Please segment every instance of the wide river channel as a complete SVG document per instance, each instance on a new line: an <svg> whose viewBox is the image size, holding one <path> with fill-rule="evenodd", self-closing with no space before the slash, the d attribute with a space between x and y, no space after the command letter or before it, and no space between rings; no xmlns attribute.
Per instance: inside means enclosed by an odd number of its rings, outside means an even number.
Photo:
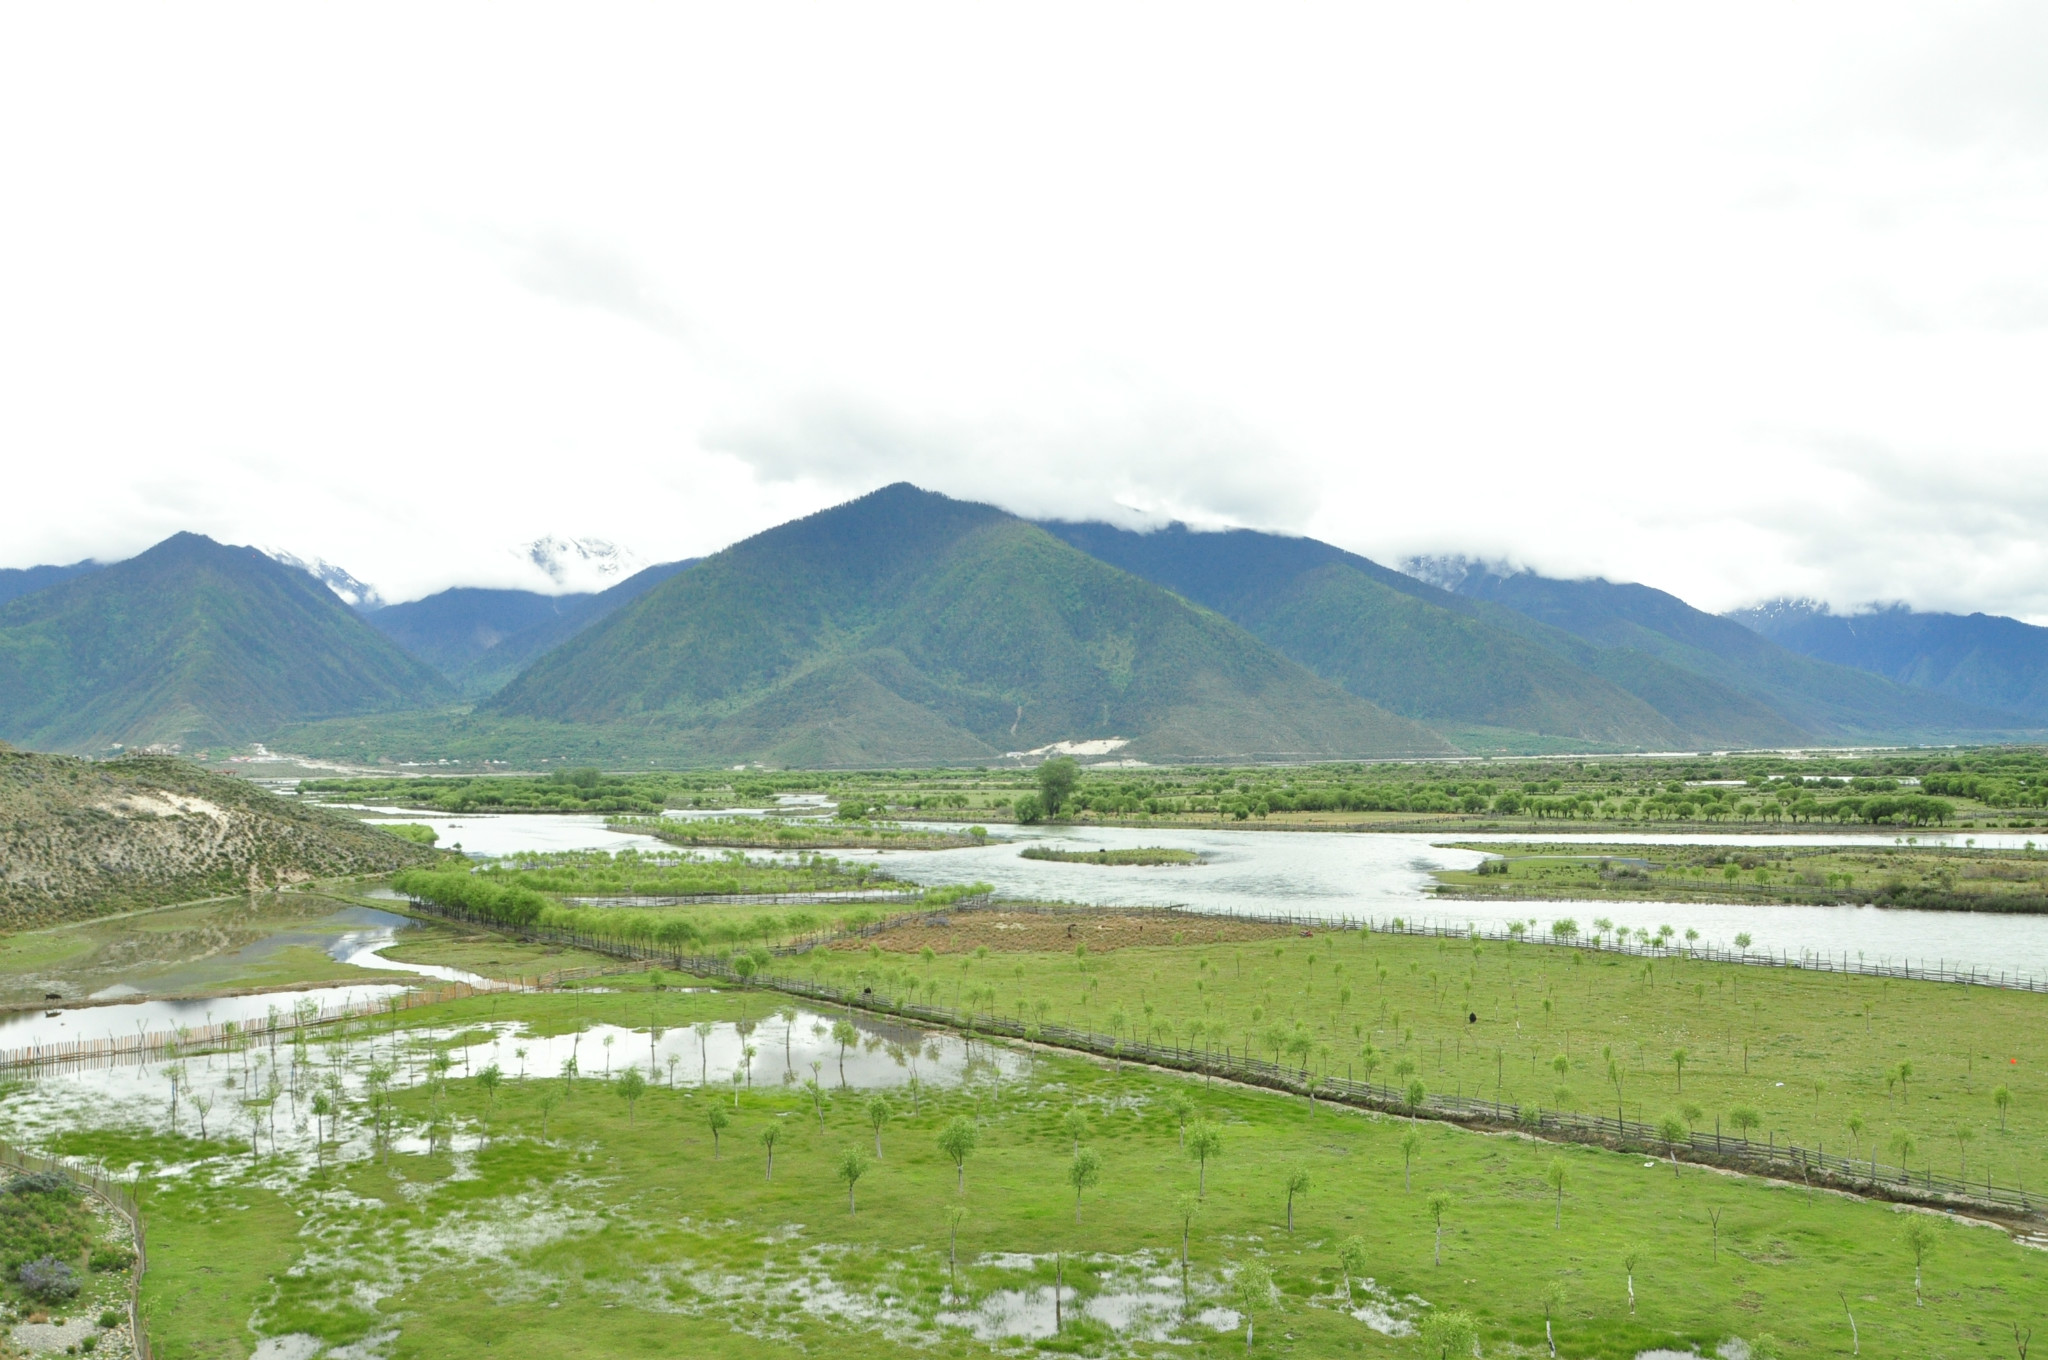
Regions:
<svg viewBox="0 0 2048 1360"><path fill-rule="evenodd" d="M1289 914L1336 920L1404 920L1499 929L1514 921L1536 921L1539 934L1558 918L1574 918L1583 929L1599 916L1627 928L1697 930L1705 944L1732 948L1736 934L1749 933L1757 949L1882 963L1947 964L2048 980L2048 916L1916 911L1867 907L1433 899L1428 892L1434 870L1471 867L1483 853L1450 848L1442 842L1667 845L1891 845L1895 838L1846 834L1493 834L1325 833L1213 829L1082 827L1078 828L1006 828L985 847L938 851L844 851L840 858L873 860L899 878L922 885L984 881L1006 897L1106 905L1175 905L1218 913ZM472 854L501 854L532 849L659 849L661 842L608 830L600 817L517 815L419 818ZM1199 866L1111 867L1021 859L1021 845L1036 842L1077 849L1163 846L1198 851L1205 860ZM2031 835L1975 832L1918 836L1917 844L2020 849L2034 844Z"/></svg>

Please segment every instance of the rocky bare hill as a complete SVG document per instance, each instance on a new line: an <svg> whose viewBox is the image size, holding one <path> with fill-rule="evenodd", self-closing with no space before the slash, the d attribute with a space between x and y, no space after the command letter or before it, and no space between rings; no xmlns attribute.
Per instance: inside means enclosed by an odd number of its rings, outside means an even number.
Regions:
<svg viewBox="0 0 2048 1360"><path fill-rule="evenodd" d="M133 757L102 763L0 748L0 930L17 929L224 893L255 891L318 877L387 871L436 861L440 853L328 810L299 804L255 786L166 757Z"/></svg>

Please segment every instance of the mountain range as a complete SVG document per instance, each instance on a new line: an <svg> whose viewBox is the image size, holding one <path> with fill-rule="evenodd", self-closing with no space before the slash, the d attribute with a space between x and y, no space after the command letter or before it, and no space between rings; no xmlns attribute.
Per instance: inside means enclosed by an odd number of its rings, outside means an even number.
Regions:
<svg viewBox="0 0 2048 1360"><path fill-rule="evenodd" d="M691 559L647 567L603 591L548 595L521 590L456 587L415 601L384 606L364 615L373 626L437 671L467 696L481 696L497 690L537 657L549 651L697 560Z"/></svg>
<svg viewBox="0 0 2048 1360"><path fill-rule="evenodd" d="M568 723L657 727L694 733L707 759L746 758L796 765L974 761L1065 740L1124 739L1130 756L1151 760L1449 754L1453 748L1438 734L1357 698L1170 591L1098 560L1014 515L900 484L756 535L680 573L538 661L482 706L499 715Z"/></svg>
<svg viewBox="0 0 2048 1360"><path fill-rule="evenodd" d="M75 751L159 741L221 745L263 739L350 758L567 754L608 763L761 761L784 766L975 762L1077 740L1120 741L1119 756L1149 760L1374 757L1555 750L1651 750L2014 739L2048 723L2048 631L2005 619L1891 612L1843 617L1786 601L1721 618L1647 586L1550 578L1459 560L1411 561L1398 571L1324 542L1256 531L1129 530L1098 523L1039 522L899 484L754 536L704 560L651 566L603 590L555 594L465 587L390 606L350 575L182 534L125 563L0 573L0 738ZM600 544L577 550L613 574L631 555Z"/></svg>
<svg viewBox="0 0 2048 1360"><path fill-rule="evenodd" d="M1946 695L1962 702L2016 714L2032 725L2048 724L2048 629L2000 616L1913 611L1900 605L1847 615L1833 614L1827 606L1807 601L1779 600L1728 615L1731 619L1782 646L1811 658L1884 676L1900 685Z"/></svg>

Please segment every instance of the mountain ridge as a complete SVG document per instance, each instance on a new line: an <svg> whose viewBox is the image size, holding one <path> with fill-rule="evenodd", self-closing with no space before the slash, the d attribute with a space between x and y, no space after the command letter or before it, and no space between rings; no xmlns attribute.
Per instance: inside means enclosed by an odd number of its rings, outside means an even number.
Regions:
<svg viewBox="0 0 2048 1360"><path fill-rule="evenodd" d="M1966 703L2010 711L2035 725L2048 724L2048 629L2004 616L1917 611L1901 604L1842 615L1811 601L1781 599L1726 614L1727 618L1786 648L1815 659L1867 671L1909 688L1936 692Z"/></svg>
<svg viewBox="0 0 2048 1360"><path fill-rule="evenodd" d="M1689 670L1763 703L1788 723L1826 741L1948 739L2010 733L2026 726L2019 716L1900 686L1870 673L1803 656L1727 618L1702 611L1655 587L1600 579L1565 581L1526 572L1501 573L1479 568L1456 582L1457 594L1498 604L1535 622L1567 633L1609 653L1631 652Z"/></svg>
<svg viewBox="0 0 2048 1360"><path fill-rule="evenodd" d="M377 633L318 581L251 548L223 546L201 535L181 532L136 556L0 604L0 739L47 749L98 750L114 745L234 743L259 737L288 721L326 715L412 707L453 697L445 681Z"/></svg>
<svg viewBox="0 0 2048 1360"><path fill-rule="evenodd" d="M854 729L866 718L892 733L890 743L944 759L977 759L1066 739L1124 738L1142 758L1186 759L1230 755L1443 754L1452 750L1439 736L1329 686L1221 618L1150 583L1095 560L1014 515L900 484L771 529L705 559L539 660L481 708L507 717L590 723L650 722L700 731L707 751L839 764L850 750L873 750Z"/></svg>
<svg viewBox="0 0 2048 1360"><path fill-rule="evenodd" d="M373 627L434 668L468 697L481 697L497 690L536 658L698 560L693 558L649 566L602 591L546 595L526 590L455 587L416 600L383 607L365 615Z"/></svg>
<svg viewBox="0 0 2048 1360"><path fill-rule="evenodd" d="M1618 657L1485 600L1470 600L1325 542L1252 530L1196 531L1179 524L1143 533L1095 522L1066 521L1043 526L1076 546L1216 609L1312 670L1395 712L1460 734L1460 743L1482 750L1505 729L1583 742L1604 749L1671 749L1687 745L1784 744L1806 735L1727 687L1673 669L1652 658Z"/></svg>

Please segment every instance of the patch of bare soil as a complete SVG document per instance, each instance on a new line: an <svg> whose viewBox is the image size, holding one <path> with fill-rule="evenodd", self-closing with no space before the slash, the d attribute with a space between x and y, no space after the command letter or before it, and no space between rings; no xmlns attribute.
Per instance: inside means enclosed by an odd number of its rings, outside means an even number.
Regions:
<svg viewBox="0 0 2048 1360"><path fill-rule="evenodd" d="M1205 945L1258 940L1299 934L1295 928L1223 916L1173 916L1143 913L1037 913L978 911L916 917L874 936L836 941L832 949L860 952L872 944L892 952L916 953L928 946L937 954L961 954L984 946L995 952L1069 952L1082 943L1094 954L1132 946Z"/></svg>

